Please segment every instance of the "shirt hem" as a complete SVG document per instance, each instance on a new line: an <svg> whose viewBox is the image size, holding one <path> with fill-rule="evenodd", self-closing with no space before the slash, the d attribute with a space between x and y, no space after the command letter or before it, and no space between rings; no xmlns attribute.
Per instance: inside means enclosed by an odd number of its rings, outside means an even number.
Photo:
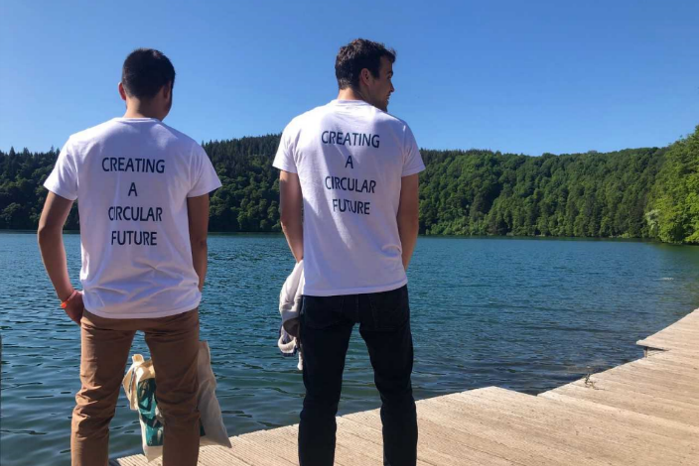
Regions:
<svg viewBox="0 0 699 466"><path fill-rule="evenodd" d="M297 174L297 172L296 168L293 168L285 164L273 164L273 167L278 169L281 170L292 173Z"/></svg>
<svg viewBox="0 0 699 466"><path fill-rule="evenodd" d="M425 170L425 166L418 168L410 170L406 170L401 176L401 177L405 177L413 175L421 172Z"/></svg>
<svg viewBox="0 0 699 466"><path fill-rule="evenodd" d="M305 287L302 295L309 296L321 297L338 296L377 293L391 291L400 288L408 283L407 276L406 278L396 283L380 286L366 287L343 289L319 290Z"/></svg>
<svg viewBox="0 0 699 466"><path fill-rule="evenodd" d="M44 184L44 187L55 194L59 196L69 200L74 201L76 200L78 196L77 195L73 195L70 193L66 191L61 188L51 185Z"/></svg>
<svg viewBox="0 0 699 466"><path fill-rule="evenodd" d="M187 194L187 198L197 197L202 196L222 187L222 185L220 181L218 182L211 186L211 187L196 191L191 192Z"/></svg>
<svg viewBox="0 0 699 466"><path fill-rule="evenodd" d="M87 311L99 317L110 319L150 319L168 317L191 311L198 308L199 302L195 304L170 310L164 312L144 313L113 313L108 311L89 309L86 307Z"/></svg>

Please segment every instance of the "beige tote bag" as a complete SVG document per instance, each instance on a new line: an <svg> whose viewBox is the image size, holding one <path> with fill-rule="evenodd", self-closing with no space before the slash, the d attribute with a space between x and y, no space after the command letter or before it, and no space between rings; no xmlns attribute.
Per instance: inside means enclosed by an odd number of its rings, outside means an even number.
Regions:
<svg viewBox="0 0 699 466"><path fill-rule="evenodd" d="M155 375L155 369L151 360L145 360L141 354L134 354L132 358L133 364L124 377L122 384L131 409L138 412L141 427L143 451L149 462L154 460L162 455L163 433L166 426L163 418L157 406ZM207 342L202 341L199 348L198 359L198 377L199 381L198 400L198 407L200 412L201 432L200 445L220 445L232 448L222 417L220 406L215 394L216 382L210 363L210 350Z"/></svg>

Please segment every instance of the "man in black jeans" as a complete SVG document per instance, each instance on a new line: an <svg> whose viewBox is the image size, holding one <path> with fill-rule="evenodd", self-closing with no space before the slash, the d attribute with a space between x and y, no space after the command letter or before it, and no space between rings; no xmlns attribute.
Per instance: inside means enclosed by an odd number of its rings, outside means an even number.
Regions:
<svg viewBox="0 0 699 466"><path fill-rule="evenodd" d="M418 228L418 174L424 167L415 138L405 122L387 113L389 97L395 90L391 82L396 54L382 44L358 38L339 50L335 66L339 90L337 99L303 114L291 121L284 131L274 163L280 170L281 223L291 250L297 261L303 260L305 277L300 334L304 355L303 378L306 390L299 430L299 457L301 466L330 466L334 462L336 422L345 359L352 328L357 323L369 350L377 387L381 395L385 466L415 466L417 453L417 420L410 378L413 362L413 353L406 271L416 243Z"/></svg>

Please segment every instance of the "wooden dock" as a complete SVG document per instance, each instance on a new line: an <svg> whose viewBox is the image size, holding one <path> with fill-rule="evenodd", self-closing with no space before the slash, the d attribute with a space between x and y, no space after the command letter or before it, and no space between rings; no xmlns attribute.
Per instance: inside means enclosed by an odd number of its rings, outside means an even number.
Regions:
<svg viewBox="0 0 699 466"><path fill-rule="evenodd" d="M673 325L639 342L646 350L646 357L535 396L528 395L493 387L422 400L417 403L419 429L418 464L428 466L507 466L600 466L666 466L699 466L699 308ZM231 437L233 448L205 447L201 449L199 464L209 466L288 466L297 464L297 425ZM349 414L338 418L338 437L336 464L341 466L382 465L381 426L378 410ZM139 466L149 464L141 455L111 461L112 465ZM150 465L161 465L159 459Z"/></svg>

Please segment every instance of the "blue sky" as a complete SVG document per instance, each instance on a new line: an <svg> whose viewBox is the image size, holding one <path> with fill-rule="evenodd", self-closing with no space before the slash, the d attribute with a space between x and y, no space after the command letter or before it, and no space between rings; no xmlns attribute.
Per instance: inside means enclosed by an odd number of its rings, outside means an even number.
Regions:
<svg viewBox="0 0 699 466"><path fill-rule="evenodd" d="M124 113L117 91L122 62L131 49L144 46L161 49L173 62L177 71L174 108L165 122L201 141L280 132L293 116L335 98L334 58L340 46L359 36L383 42L398 50L390 112L409 122L422 148L475 148L529 154L616 150L631 147L664 146L693 131L699 120L699 1L530 1L388 2L226 1L214 2L144 1L134 2L1 0L0 5L0 150L26 147L36 151L62 145L70 134Z"/></svg>

